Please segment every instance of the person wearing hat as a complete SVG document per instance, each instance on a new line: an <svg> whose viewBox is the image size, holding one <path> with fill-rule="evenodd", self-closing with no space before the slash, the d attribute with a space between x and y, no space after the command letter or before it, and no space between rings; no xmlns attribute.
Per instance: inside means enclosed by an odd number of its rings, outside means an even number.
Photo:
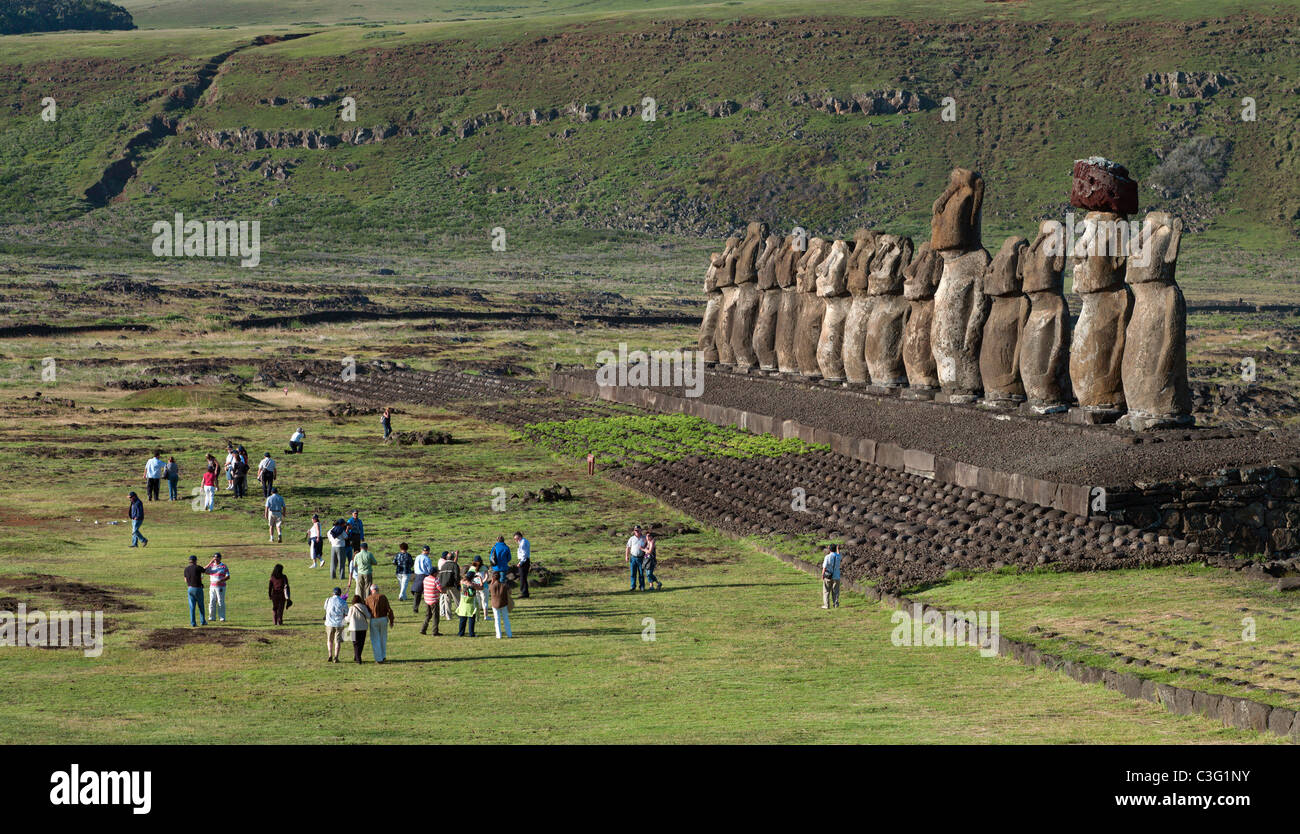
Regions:
<svg viewBox="0 0 1300 834"><path fill-rule="evenodd" d="M144 516L144 505L135 492L131 491L128 496L130 501L128 515L131 522L132 537L130 547L137 547L137 543L147 547L148 540L140 531Z"/></svg>
<svg viewBox="0 0 1300 834"><path fill-rule="evenodd" d="M272 487L269 495L264 502L265 513L270 535L270 541L277 542L282 540L282 522L286 512L286 506L283 497L279 495L278 488Z"/></svg>
<svg viewBox="0 0 1300 834"><path fill-rule="evenodd" d="M414 573L412 584L415 592L414 597L413 613L418 613L419 606L423 595L424 582L426 577L434 575L435 571L430 553L430 547L426 544L414 561Z"/></svg>
<svg viewBox="0 0 1300 834"><path fill-rule="evenodd" d="M323 542L321 526L318 513L311 516L312 524L308 533L310 568L316 568L323 565Z"/></svg>
<svg viewBox="0 0 1300 834"><path fill-rule="evenodd" d="M632 533L625 546L625 561L629 564L630 574L630 591L636 591L639 577L642 591L645 591L645 578L642 569L642 559L647 543L639 525L633 527Z"/></svg>
<svg viewBox="0 0 1300 834"><path fill-rule="evenodd" d="M289 442L289 452L290 454L303 452L305 433L301 426L291 436Z"/></svg>
<svg viewBox="0 0 1300 834"><path fill-rule="evenodd" d="M192 628L201 624L196 621L195 612L198 612L202 625L207 625L207 619L204 611L203 598L203 578L206 572L197 565L197 556L191 554L188 560L189 564L184 568L184 576L186 580L190 619Z"/></svg>
<svg viewBox="0 0 1300 834"><path fill-rule="evenodd" d="M336 586L324 604L327 642L327 662L339 662L338 656L341 646L348 608L346 601L342 597L342 589Z"/></svg>
<svg viewBox="0 0 1300 834"><path fill-rule="evenodd" d="M458 563L458 552L449 552L439 566L437 575L438 583L442 589L439 599L441 614L445 619L451 620L455 615L455 611L459 604L462 577L460 567Z"/></svg>

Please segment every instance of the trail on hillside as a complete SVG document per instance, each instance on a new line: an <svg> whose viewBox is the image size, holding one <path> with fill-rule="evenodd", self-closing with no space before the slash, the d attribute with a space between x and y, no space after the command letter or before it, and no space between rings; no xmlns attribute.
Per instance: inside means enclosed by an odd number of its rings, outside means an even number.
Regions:
<svg viewBox="0 0 1300 834"><path fill-rule="evenodd" d="M84 195L92 210L103 207L121 194L127 184L137 173L139 160L146 154L160 146L167 137L176 135L181 119L198 103L211 85L224 63L235 54L250 48L307 37L314 33L296 33L283 35L262 35L247 43L219 54L208 60L197 73L194 81L180 87L165 107L165 111L179 111L173 116L170 112L154 115L126 144L121 156L107 166L97 182L85 190Z"/></svg>

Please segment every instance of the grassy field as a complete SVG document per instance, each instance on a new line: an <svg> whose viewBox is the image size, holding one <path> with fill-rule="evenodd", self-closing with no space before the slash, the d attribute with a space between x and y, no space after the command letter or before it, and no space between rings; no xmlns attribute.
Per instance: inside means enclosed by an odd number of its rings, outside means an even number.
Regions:
<svg viewBox="0 0 1300 834"><path fill-rule="evenodd" d="M461 441L451 446L395 448L378 445L373 418L323 419L313 397L272 392L261 409L184 408L144 412L125 406L47 419L40 431L7 420L0 437L15 483L39 479L45 486L5 512L0 582L28 572L51 574L112 591L144 610L107 612L111 630L102 657L89 659L69 650L5 649L9 696L0 707L0 741L119 743L407 741L600 742L1174 742L1263 740L1073 682L968 650L893 647L889 611L855 599L834 613L819 610L817 584L779 562L706 529L664 538L663 592L642 596L625 594L620 545L630 522L697 526L649 500L509 436L502 428L444 412L420 410L399 414L399 427L437 426ZM322 571L307 570L302 539L311 510L332 517L360 508L374 551L389 554L400 541L483 554L496 535L522 528L532 540L536 561L561 573L561 580L516 608L514 640L420 636L409 608L399 606L387 666L325 665L320 607L333 583ZM136 488L144 455L156 445L181 460L187 493L203 453L234 437L255 453L281 449L290 429L302 421L308 425L308 454L282 458L280 482L290 510L285 544L267 544L255 502L219 496L215 513L194 512L188 501L147 505L148 548L127 549L124 497ZM205 557L220 550L233 570L225 644L201 642L203 629L182 632L177 649L145 648L188 626L180 571L189 552ZM489 509L493 486L514 493L555 482L572 486L573 502ZM271 627L264 581L276 562L285 564L296 602L282 628ZM177 717L195 710L232 728L227 735L207 733ZM434 701L452 710L447 721L412 720ZM465 708L475 715L511 715L510 721L458 721ZM654 620L654 641L642 640L648 617ZM394 579L381 570L377 578L391 593ZM34 598L28 604L55 607L59 600Z"/></svg>

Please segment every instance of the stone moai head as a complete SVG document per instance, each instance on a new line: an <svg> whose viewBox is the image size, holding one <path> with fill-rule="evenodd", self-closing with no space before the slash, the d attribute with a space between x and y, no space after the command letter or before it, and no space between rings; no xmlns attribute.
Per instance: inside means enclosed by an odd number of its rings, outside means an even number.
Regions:
<svg viewBox="0 0 1300 834"><path fill-rule="evenodd" d="M877 239L875 253L872 260L868 281L868 291L871 296L886 295L898 295L903 293L903 271L910 263L913 253L913 241L909 238L891 234L880 234Z"/></svg>
<svg viewBox="0 0 1300 834"><path fill-rule="evenodd" d="M927 241L922 243L909 264L904 270L904 297L909 300L921 300L933 298L937 290L943 267L943 259L939 252L932 249L930 243Z"/></svg>
<svg viewBox="0 0 1300 834"><path fill-rule="evenodd" d="M1038 235L1021 257L1021 267L1023 278L1023 289L1024 293L1045 292L1060 293L1063 289L1063 272L1066 260L1065 249L1065 232L1063 224L1055 220L1045 220L1040 225Z"/></svg>
<svg viewBox="0 0 1300 834"><path fill-rule="evenodd" d="M859 229L855 234L847 268L846 281L848 291L855 295L865 295L868 287L871 263L875 253L876 243L880 233L866 229Z"/></svg>
<svg viewBox="0 0 1300 834"><path fill-rule="evenodd" d="M830 248L828 242L821 238L815 237L809 240L807 250L800 259L796 274L796 283L798 291L811 294L816 292L816 269L825 258Z"/></svg>
<svg viewBox="0 0 1300 834"><path fill-rule="evenodd" d="M1070 259L1073 270L1073 290L1078 293L1098 292L1114 288L1123 283L1127 244L1127 223L1121 215L1109 212L1089 212L1084 218L1082 230Z"/></svg>
<svg viewBox="0 0 1300 834"><path fill-rule="evenodd" d="M705 282L705 293L713 292L718 290L717 280L721 271L725 266L726 259L724 253L718 252L710 255L710 265L706 271Z"/></svg>
<svg viewBox="0 0 1300 834"><path fill-rule="evenodd" d="M784 240L776 259L776 278L778 286L782 288L796 287L796 281L798 264L804 252L797 248L800 240L794 236L787 236Z"/></svg>
<svg viewBox="0 0 1300 834"><path fill-rule="evenodd" d="M1149 282L1175 283L1176 264L1183 226L1182 219L1161 211L1148 212L1144 219L1140 234L1131 240L1125 278L1129 284Z"/></svg>
<svg viewBox="0 0 1300 834"><path fill-rule="evenodd" d="M818 296L829 297L840 297L848 294L846 280L847 268L850 255L849 243L843 240L836 240L831 245L826 257L816 269L816 288Z"/></svg>
<svg viewBox="0 0 1300 834"><path fill-rule="evenodd" d="M1013 236L1007 238L985 271L983 289L985 294L991 296L1014 296L1023 294L1023 266L1029 242L1023 237Z"/></svg>
<svg viewBox="0 0 1300 834"><path fill-rule="evenodd" d="M953 168L948 186L934 203L932 209L932 223L931 248L938 251L951 250L969 251L981 248L981 209L984 190L984 181L978 173L964 168Z"/></svg>
<svg viewBox="0 0 1300 834"><path fill-rule="evenodd" d="M747 226L746 233L739 246L734 275L734 280L737 285L751 283L757 281L757 259L762 245L763 239L767 234L767 227L765 223L753 222Z"/></svg>
<svg viewBox="0 0 1300 834"><path fill-rule="evenodd" d="M727 239L723 250L724 266L718 271L716 284L719 289L734 285L734 274L737 254L741 242L740 238L734 236Z"/></svg>
<svg viewBox="0 0 1300 834"><path fill-rule="evenodd" d="M776 273L779 252L781 247L781 237L773 234L766 237L756 263L758 290L769 290L778 287Z"/></svg>

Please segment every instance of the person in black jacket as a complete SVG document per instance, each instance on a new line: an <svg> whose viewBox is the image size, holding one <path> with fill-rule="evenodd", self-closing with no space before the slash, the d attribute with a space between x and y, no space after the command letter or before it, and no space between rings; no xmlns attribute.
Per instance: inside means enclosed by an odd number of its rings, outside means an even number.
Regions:
<svg viewBox="0 0 1300 834"><path fill-rule="evenodd" d="M241 448L237 451L235 460L232 466L234 493L234 497L239 498L245 497L246 493L246 482L249 466L246 457L243 453Z"/></svg>
<svg viewBox="0 0 1300 834"><path fill-rule="evenodd" d="M191 623L192 628L200 624L195 621L195 612L197 608L203 626L207 624L206 616L203 599L203 581L206 571L197 565L197 559L196 555L191 555L187 566L184 570L184 576L186 581Z"/></svg>

